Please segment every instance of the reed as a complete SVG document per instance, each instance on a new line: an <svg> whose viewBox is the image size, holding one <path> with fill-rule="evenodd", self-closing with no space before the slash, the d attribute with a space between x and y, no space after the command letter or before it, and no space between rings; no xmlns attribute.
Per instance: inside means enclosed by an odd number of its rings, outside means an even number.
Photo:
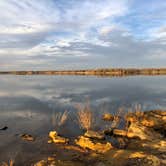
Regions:
<svg viewBox="0 0 166 166"><path fill-rule="evenodd" d="M14 160L12 159L8 161L10 162L9 163L3 162L1 163L3 164L0 164L2 166L14 166Z"/></svg>
<svg viewBox="0 0 166 166"><path fill-rule="evenodd" d="M124 108L122 107L120 107L117 112L115 116L114 115L114 119L111 125L111 128L117 128L119 125L120 121L124 116Z"/></svg>
<svg viewBox="0 0 166 166"><path fill-rule="evenodd" d="M52 115L52 125L56 127L58 127L63 126L66 122L68 118L69 112L70 111L65 110L67 111L61 112L57 112Z"/></svg>
<svg viewBox="0 0 166 166"><path fill-rule="evenodd" d="M93 118L93 114L89 104L89 102L87 102L85 106L77 105L76 106L77 110L78 109L77 117L79 124L82 129L88 130L92 128L93 123L94 119Z"/></svg>

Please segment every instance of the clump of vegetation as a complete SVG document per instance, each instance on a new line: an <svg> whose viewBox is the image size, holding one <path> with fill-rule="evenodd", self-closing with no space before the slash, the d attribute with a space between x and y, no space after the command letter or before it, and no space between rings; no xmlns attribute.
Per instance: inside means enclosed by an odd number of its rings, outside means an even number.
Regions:
<svg viewBox="0 0 166 166"><path fill-rule="evenodd" d="M79 124L81 128L87 130L91 129L94 121L92 110L91 110L89 102L88 102L84 105L86 106L82 106L77 104L76 107L78 110L77 116Z"/></svg>
<svg viewBox="0 0 166 166"><path fill-rule="evenodd" d="M4 162L0 163L1 166L14 166L14 160L12 158L11 161L10 159L8 163Z"/></svg>
<svg viewBox="0 0 166 166"><path fill-rule="evenodd" d="M120 107L117 112L116 115L115 115L111 125L111 128L117 128L119 125L120 121L124 116L124 108L122 107Z"/></svg>
<svg viewBox="0 0 166 166"><path fill-rule="evenodd" d="M65 110L67 111L61 112L57 112L52 115L52 122L53 126L59 127L64 125L65 124L67 120L69 115L69 111Z"/></svg>

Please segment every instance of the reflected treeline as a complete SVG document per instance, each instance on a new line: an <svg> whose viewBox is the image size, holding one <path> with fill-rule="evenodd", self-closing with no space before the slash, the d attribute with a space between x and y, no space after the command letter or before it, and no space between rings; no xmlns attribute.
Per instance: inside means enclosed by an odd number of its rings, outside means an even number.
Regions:
<svg viewBox="0 0 166 166"><path fill-rule="evenodd" d="M115 69L100 69L82 70L63 70L55 71L57 70L41 71L1 71L0 74L18 75L87 75L104 76L124 76L141 75L166 75L166 68L142 68L144 69L128 68L125 69L121 68L117 68Z"/></svg>

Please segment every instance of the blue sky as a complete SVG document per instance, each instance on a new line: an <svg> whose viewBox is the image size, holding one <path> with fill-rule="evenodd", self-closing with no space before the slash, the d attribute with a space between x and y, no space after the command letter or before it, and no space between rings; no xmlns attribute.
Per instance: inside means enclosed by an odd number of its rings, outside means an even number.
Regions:
<svg viewBox="0 0 166 166"><path fill-rule="evenodd" d="M89 0L20 0L0 0L0 70L27 70L64 69L68 69L114 67L166 67L166 0Z"/></svg>

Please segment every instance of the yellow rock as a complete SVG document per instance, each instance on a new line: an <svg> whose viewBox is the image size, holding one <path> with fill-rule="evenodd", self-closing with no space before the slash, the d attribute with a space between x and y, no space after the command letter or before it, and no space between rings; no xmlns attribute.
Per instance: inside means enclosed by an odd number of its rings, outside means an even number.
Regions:
<svg viewBox="0 0 166 166"><path fill-rule="evenodd" d="M121 136L127 136L127 131L118 129L114 129L113 132L114 135Z"/></svg>
<svg viewBox="0 0 166 166"><path fill-rule="evenodd" d="M48 163L44 160L42 160L33 165L36 166L46 166L47 164Z"/></svg>
<svg viewBox="0 0 166 166"><path fill-rule="evenodd" d="M98 139L104 139L104 137L105 137L103 133L98 132L90 130L86 131L88 132L85 132L84 136L89 138Z"/></svg>
<svg viewBox="0 0 166 166"><path fill-rule="evenodd" d="M50 161L54 161L56 159L53 157L48 157L47 160Z"/></svg>
<svg viewBox="0 0 166 166"><path fill-rule="evenodd" d="M48 140L49 145L50 143L54 143L53 142L52 140Z"/></svg>
<svg viewBox="0 0 166 166"><path fill-rule="evenodd" d="M58 136L57 132L55 131L50 131L49 136L54 143L68 143L69 140L66 138L65 138Z"/></svg>
<svg viewBox="0 0 166 166"><path fill-rule="evenodd" d="M91 139L83 136L80 136L78 140L75 140L76 144L82 147L83 148L87 148L94 151L101 153L104 153L113 148L111 144L107 142L108 143L98 143L100 142L95 143L90 140Z"/></svg>
<svg viewBox="0 0 166 166"><path fill-rule="evenodd" d="M114 116L108 113L107 113L103 115L102 119L106 121L113 121L114 120Z"/></svg>

